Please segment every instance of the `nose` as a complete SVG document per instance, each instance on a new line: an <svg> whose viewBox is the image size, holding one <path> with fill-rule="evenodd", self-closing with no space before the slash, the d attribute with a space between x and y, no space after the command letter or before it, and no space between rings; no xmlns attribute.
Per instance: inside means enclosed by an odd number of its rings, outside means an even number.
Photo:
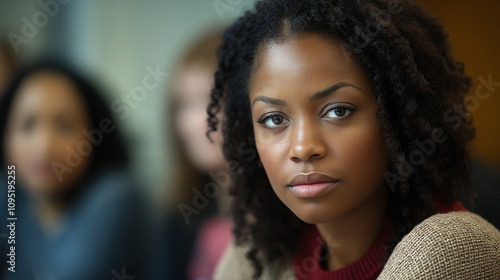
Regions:
<svg viewBox="0 0 500 280"><path fill-rule="evenodd" d="M292 127L291 136L291 146L289 152L289 159L295 162L306 161L311 161L311 160L324 158L327 152L326 146L324 144L320 134L319 128L313 124L309 122L301 122L294 130Z"/></svg>
<svg viewBox="0 0 500 280"><path fill-rule="evenodd" d="M49 129L44 127L40 127L32 136L31 142L33 145L33 155L44 158L51 158L54 152L56 141L54 133Z"/></svg>

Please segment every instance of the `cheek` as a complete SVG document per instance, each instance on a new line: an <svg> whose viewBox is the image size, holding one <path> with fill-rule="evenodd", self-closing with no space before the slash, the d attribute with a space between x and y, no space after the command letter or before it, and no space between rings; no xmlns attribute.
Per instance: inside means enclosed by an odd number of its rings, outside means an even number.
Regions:
<svg viewBox="0 0 500 280"><path fill-rule="evenodd" d="M175 126L176 130L180 137L184 140L188 139L192 133L191 131L193 126L193 119L190 113L193 111L186 108L184 108L177 111L175 117Z"/></svg>
<svg viewBox="0 0 500 280"><path fill-rule="evenodd" d="M16 174L18 177L19 182L27 186L34 185L35 181L32 178L30 170L32 169L32 158L36 151L33 147L31 139L20 133L15 131L5 133L7 136L5 144L5 152L7 164L12 164L16 166Z"/></svg>
<svg viewBox="0 0 500 280"><path fill-rule="evenodd" d="M180 137L182 141L186 144L193 143L198 143L204 141L209 142L205 135L208 128L206 120L207 118L207 113L205 112L206 104L197 104L181 109L176 113L175 119L175 123L176 131Z"/></svg>
<svg viewBox="0 0 500 280"><path fill-rule="evenodd" d="M49 142L43 143L41 138L37 135L27 136L13 133L10 137L8 148L8 159L17 165L16 168L19 172L19 176L29 190L49 194L56 193L68 189L81 179L89 166L92 158L93 151L97 148L82 132L83 127L68 135L61 135L54 132ZM41 161L46 161L50 166L50 172L42 174L34 170L34 164Z"/></svg>
<svg viewBox="0 0 500 280"><path fill-rule="evenodd" d="M38 181L36 184L37 188L48 194L54 194L64 192L74 186L78 181L82 180L85 173L89 167L92 159L93 153L98 147L91 142L79 131L77 134L55 137L51 145L49 156L52 160L51 164L54 174L50 177L34 178Z"/></svg>
<svg viewBox="0 0 500 280"><path fill-rule="evenodd" d="M7 164L15 164L18 171L21 172L26 169L27 161L29 158L30 151L27 139L24 137L20 137L20 135L15 133L7 133L8 137L6 138L4 150L6 156Z"/></svg>
<svg viewBox="0 0 500 280"><path fill-rule="evenodd" d="M63 163L71 168L71 172L65 173L64 176L64 180L67 183L62 185L70 184L81 178L82 174L85 172L91 161L93 153L98 147L91 142L78 130L78 133L55 139L54 142L54 148L52 155L55 161ZM76 159L77 164L71 164L70 161L75 161ZM102 137L106 137L105 133Z"/></svg>
<svg viewBox="0 0 500 280"><path fill-rule="evenodd" d="M385 152L385 147L382 135L378 128L378 124L375 123L370 126L365 127L361 129L354 129L348 133L347 137L340 138L335 147L335 155L342 167L343 171L348 173L350 179L361 183L361 185L371 184L378 185L381 183L380 179L383 178L383 174L387 168L388 161Z"/></svg>
<svg viewBox="0 0 500 280"><path fill-rule="evenodd" d="M278 186L282 184L281 179L281 175L284 165L288 159L288 145L287 138L283 136L284 137L279 138L275 137L271 137L264 132L257 132L255 135L256 146L263 166L266 172L272 187L276 190Z"/></svg>

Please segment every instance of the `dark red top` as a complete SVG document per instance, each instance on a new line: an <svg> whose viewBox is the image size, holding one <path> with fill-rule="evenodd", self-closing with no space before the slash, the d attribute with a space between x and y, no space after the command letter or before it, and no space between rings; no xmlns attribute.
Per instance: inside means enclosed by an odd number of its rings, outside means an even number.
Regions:
<svg viewBox="0 0 500 280"><path fill-rule="evenodd" d="M392 237L392 229L390 221L386 220L380 233L367 253L360 259L352 264L340 269L328 271L323 269L321 265L321 261L325 261L326 256L323 255L323 240L316 227L312 226L304 230L301 236L299 244L304 245L304 249L294 256L294 272L296 280L323 280L346 279L376 279L382 270L382 266L379 262L384 259L386 255L384 247L386 242ZM468 211L459 201L450 207L446 207L440 203L436 202L436 213L445 213L455 211Z"/></svg>

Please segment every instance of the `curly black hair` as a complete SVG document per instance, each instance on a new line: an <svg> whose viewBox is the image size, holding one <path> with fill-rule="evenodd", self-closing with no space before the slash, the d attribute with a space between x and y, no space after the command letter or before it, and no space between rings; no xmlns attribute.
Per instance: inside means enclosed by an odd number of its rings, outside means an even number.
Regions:
<svg viewBox="0 0 500 280"><path fill-rule="evenodd" d="M421 221L435 213L434 199L438 197L441 203L450 207L464 191L469 192L470 161L468 144L473 139L475 131L464 98L472 83L472 79L464 74L464 65L452 57L448 36L441 22L413 1L405 0L268 0L256 2L255 9L247 12L226 30L218 55L218 69L215 75L215 83L211 96L211 103L207 109L209 126L207 136L219 126L218 111L223 111L224 155L233 166L231 192L234 197L233 213L235 226L234 230L237 244L248 243L252 246L247 256L254 266L257 278L262 272L262 262L272 262L293 253L298 234L305 225L275 195L258 157L248 158L242 151L242 143L255 150L248 87L258 49L267 43L287 40L300 33L312 33L335 40L350 59L356 59L370 79L376 93L377 115L385 141L386 151L390 165L385 175L390 188L387 210L394 229L394 237L385 245L388 257L398 242ZM446 141L436 145L433 151L423 154L421 143L433 139L439 131Z"/></svg>

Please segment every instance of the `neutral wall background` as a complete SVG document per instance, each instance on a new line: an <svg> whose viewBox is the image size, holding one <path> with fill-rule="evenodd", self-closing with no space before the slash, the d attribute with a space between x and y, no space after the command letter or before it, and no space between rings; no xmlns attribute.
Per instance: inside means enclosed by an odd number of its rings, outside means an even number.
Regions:
<svg viewBox="0 0 500 280"><path fill-rule="evenodd" d="M465 0L418 0L427 10L436 15L441 19L450 35L450 40L454 50L454 55L456 59L465 63L465 69L467 74L474 79L474 84L469 95L474 95L477 88L481 94L487 94L489 90L481 83L480 76L488 80L488 76L492 74L492 81L500 84L500 1L496 0L469 1ZM500 173L500 86L495 86L487 99L481 100L472 114L477 130L476 138L472 146L476 159L483 162Z"/></svg>

